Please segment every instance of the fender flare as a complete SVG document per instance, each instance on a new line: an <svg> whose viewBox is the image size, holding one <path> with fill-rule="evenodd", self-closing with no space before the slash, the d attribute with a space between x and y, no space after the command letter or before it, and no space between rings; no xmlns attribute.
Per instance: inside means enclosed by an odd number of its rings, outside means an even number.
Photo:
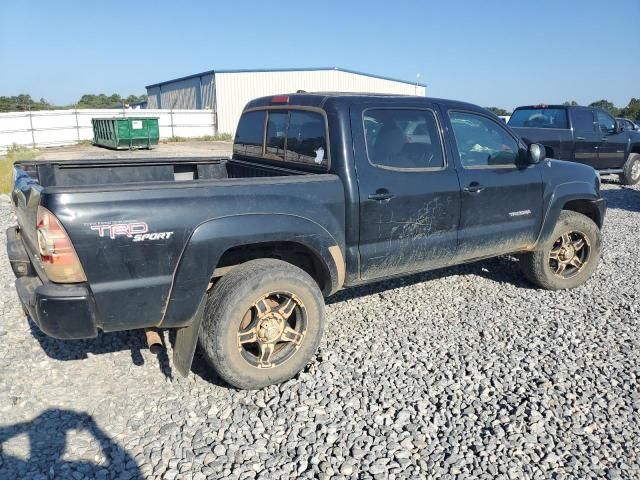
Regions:
<svg viewBox="0 0 640 480"><path fill-rule="evenodd" d="M593 184L586 181L573 181L557 185L550 196L545 213L540 233L536 242L537 245L548 240L554 229L564 206L570 201L579 200L590 202L597 202L601 200ZM598 210L600 217L600 223L601 225L603 213L599 207Z"/></svg>
<svg viewBox="0 0 640 480"><path fill-rule="evenodd" d="M278 241L295 242L311 250L318 258L324 267L328 282L323 293L328 296L342 287L345 269L343 252L344 248L324 227L304 217L288 214L245 214L221 217L209 220L198 225L191 235L183 250L174 275L172 285L165 305L163 318L159 326L168 328L185 326L192 321L201 300L205 294L212 275L223 253L230 248L253 244Z"/></svg>

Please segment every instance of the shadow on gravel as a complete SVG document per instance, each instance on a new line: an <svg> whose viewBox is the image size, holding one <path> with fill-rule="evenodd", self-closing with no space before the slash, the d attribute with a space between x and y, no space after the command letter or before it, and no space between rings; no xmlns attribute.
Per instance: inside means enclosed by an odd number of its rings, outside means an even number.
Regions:
<svg viewBox="0 0 640 480"><path fill-rule="evenodd" d="M603 197L607 199L607 209L619 209L631 212L640 212L640 190L639 190L622 186L618 189L612 190L604 190L601 192Z"/></svg>
<svg viewBox="0 0 640 480"><path fill-rule="evenodd" d="M32 334L46 354L51 358L63 361L87 359L88 354L97 355L130 349L132 361L136 366L144 365L144 360L141 351L148 349L141 330L136 330L119 332L99 333L95 339L77 340L62 340L53 338L44 334L29 317L29 324ZM172 378L172 368L165 348L157 356L160 370L168 378Z"/></svg>
<svg viewBox="0 0 640 480"><path fill-rule="evenodd" d="M327 300L326 304L333 304L348 300L399 288L413 285L455 275L476 275L500 283L509 283L518 288L529 289L535 288L526 280L521 272L516 257L504 256L446 268L378 282L357 287L353 287L339 292Z"/></svg>
<svg viewBox="0 0 640 480"><path fill-rule="evenodd" d="M233 390L236 388L224 382L221 378L220 379L213 368L209 366L206 360L200 352L200 346L198 345L191 368L191 374L199 376L203 380L209 383L223 388L227 390Z"/></svg>
<svg viewBox="0 0 640 480"><path fill-rule="evenodd" d="M198 342L192 363L190 375L197 375L203 380L211 384L227 389L232 389L233 387L229 385L217 376L217 375L213 368L209 366L200 349L200 342ZM175 343L176 332L175 329L169 329L169 341L173 347ZM181 375L176 372L177 377Z"/></svg>
<svg viewBox="0 0 640 480"><path fill-rule="evenodd" d="M0 426L0 478L7 479L27 478L31 479L68 478L117 478L142 479L143 477L134 459L119 445L107 436L97 425L91 415L85 413L56 409L49 409L30 421L7 426ZM11 454L11 449L5 444L24 435L28 438L28 448L20 449L20 453L27 452L26 458ZM82 452L88 449L92 452L101 451L100 464L88 459L68 460L75 447L78 453L70 458L82 457ZM90 457L95 461L95 453ZM67 451L68 444L72 449Z"/></svg>

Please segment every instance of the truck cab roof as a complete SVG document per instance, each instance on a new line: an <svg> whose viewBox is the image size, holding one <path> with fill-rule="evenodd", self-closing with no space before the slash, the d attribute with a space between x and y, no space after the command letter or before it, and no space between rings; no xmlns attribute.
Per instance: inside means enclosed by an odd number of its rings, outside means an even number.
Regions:
<svg viewBox="0 0 640 480"><path fill-rule="evenodd" d="M448 108L461 109L475 111L484 111L484 109L469 103L445 99L429 97L406 95L359 92L296 92L261 97L251 101L246 105L245 110L249 109L280 106L304 106L320 108L343 107L353 104L360 104L368 102L381 101L391 104L405 104L409 102L419 104L438 104Z"/></svg>

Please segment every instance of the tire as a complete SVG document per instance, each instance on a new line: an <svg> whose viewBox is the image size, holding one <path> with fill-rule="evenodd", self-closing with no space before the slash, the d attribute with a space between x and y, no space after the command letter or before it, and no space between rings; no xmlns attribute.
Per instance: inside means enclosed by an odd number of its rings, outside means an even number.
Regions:
<svg viewBox="0 0 640 480"><path fill-rule="evenodd" d="M247 262L237 267L221 278L209 295L200 332L200 341L205 357L221 378L231 385L241 389L258 389L290 379L303 369L317 350L324 328L324 299L316 282L303 270L286 262L274 259L260 259Z"/></svg>
<svg viewBox="0 0 640 480"><path fill-rule="evenodd" d="M640 182L640 154L635 153L631 153L628 158L623 167L623 173L619 175L620 183L624 185L634 185Z"/></svg>
<svg viewBox="0 0 640 480"><path fill-rule="evenodd" d="M563 210L560 215L552 234L547 241L534 251L521 256L520 262L524 275L535 285L548 290L570 289L574 288L586 282L596 269L601 255L602 243L600 230L590 218L578 212ZM580 238L583 242L583 246L578 248ZM581 264L580 269L575 265ZM569 242L564 241L568 238Z"/></svg>

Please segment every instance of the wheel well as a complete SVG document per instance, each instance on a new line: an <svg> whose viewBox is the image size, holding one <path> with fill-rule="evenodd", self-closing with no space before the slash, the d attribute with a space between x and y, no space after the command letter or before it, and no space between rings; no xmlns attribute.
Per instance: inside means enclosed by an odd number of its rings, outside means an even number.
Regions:
<svg viewBox="0 0 640 480"><path fill-rule="evenodd" d="M331 276L323 260L312 250L305 245L294 242L266 242L232 247L223 253L213 274L212 283L237 266L248 261L263 258L270 258L279 259L296 266L308 273L316 282L323 293L329 292L331 288Z"/></svg>
<svg viewBox="0 0 640 480"><path fill-rule="evenodd" d="M563 210L568 210L583 214L593 220L600 229L602 226L602 220L600 216L600 212L597 207L593 202L586 200L573 200L568 202L564 205Z"/></svg>

